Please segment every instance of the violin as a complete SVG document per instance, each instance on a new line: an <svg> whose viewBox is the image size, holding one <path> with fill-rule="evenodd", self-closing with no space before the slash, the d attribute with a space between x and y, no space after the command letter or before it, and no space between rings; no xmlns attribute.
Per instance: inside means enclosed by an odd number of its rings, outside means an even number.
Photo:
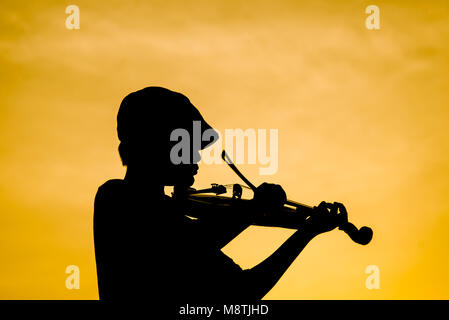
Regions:
<svg viewBox="0 0 449 320"><path fill-rule="evenodd" d="M215 210L220 210L225 212L230 211L243 214L251 211L255 211L253 199L242 199L243 188L251 189L254 193L257 188L239 171L228 156L224 150L221 156L227 165L245 182L246 186L241 184L223 185L213 183L210 188L197 190L193 188L183 189L174 187L173 198L182 201L188 201L189 210L187 216L192 219L197 219ZM287 199L283 205L274 212L265 212L261 214L254 215L248 223L252 225L275 227L279 227L298 230L302 227L309 218L316 214L316 207L309 206L298 202ZM355 242L362 245L366 245L372 240L373 232L371 228L364 226L359 229L344 218L337 228L343 231ZM225 196L228 188L232 188L232 196Z"/></svg>

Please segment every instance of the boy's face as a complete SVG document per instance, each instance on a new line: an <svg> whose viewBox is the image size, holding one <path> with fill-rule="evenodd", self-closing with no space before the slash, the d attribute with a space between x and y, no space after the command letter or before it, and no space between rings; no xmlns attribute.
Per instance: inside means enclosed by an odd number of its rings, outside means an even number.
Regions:
<svg viewBox="0 0 449 320"><path fill-rule="evenodd" d="M194 144L192 138L184 139L173 141L170 138L170 133L161 133L157 137L152 131L141 140L142 144L133 148L138 151L134 153L133 162L149 179L153 179L164 185L171 186L175 185L188 187L192 186L195 180L194 177L197 173L199 167L197 163L201 160L201 156L200 151L201 145Z"/></svg>
<svg viewBox="0 0 449 320"><path fill-rule="evenodd" d="M183 163L177 164L173 163L173 159L170 158L171 152L170 154L171 149L165 151L166 156L163 164L156 170L161 170L157 173L160 174L164 185L177 185L189 187L193 185L195 180L194 177L198 172L199 167L197 163L199 162L200 158L200 152L197 150L192 152L192 149L190 149L190 161L187 163Z"/></svg>

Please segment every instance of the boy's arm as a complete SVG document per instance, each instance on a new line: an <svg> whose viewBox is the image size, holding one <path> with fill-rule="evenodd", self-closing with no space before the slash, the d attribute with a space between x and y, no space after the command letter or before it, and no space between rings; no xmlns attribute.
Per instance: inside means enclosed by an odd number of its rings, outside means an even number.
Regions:
<svg viewBox="0 0 449 320"><path fill-rule="evenodd" d="M243 271L243 277L238 285L241 298L260 299L264 297L274 286L305 247L315 236L332 230L338 226L341 217L338 213L338 205L322 202L316 209L315 214L307 220L302 230L298 230L271 255L266 259L251 269Z"/></svg>

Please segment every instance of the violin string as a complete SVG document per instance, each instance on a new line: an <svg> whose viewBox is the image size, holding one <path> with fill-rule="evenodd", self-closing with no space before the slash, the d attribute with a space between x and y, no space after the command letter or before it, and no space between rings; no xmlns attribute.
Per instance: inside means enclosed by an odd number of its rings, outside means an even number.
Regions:
<svg viewBox="0 0 449 320"><path fill-rule="evenodd" d="M236 184L225 184L227 185L223 185L224 187L228 189L233 188L234 185L236 185ZM239 184L237 184L238 186L239 185L243 188L247 189L252 190L251 188L245 185Z"/></svg>

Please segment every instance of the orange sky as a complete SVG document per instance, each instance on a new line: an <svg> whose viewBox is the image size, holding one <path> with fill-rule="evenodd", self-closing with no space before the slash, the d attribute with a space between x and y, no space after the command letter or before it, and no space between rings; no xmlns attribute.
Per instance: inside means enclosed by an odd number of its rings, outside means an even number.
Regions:
<svg viewBox="0 0 449 320"><path fill-rule="evenodd" d="M372 225L376 237L368 247L357 246L341 232L334 231L313 240L266 298L277 299L449 299L447 228L449 224L449 131L446 127L449 117L449 3L445 1L308 1L94 1L17 1L2 1L0 15L0 220L0 299L97 299L92 227L93 199L98 186L108 179L122 177L125 171L118 158L115 117L122 98L129 92L151 85L163 86L186 94L210 123L222 132L227 128L274 128L279 130L279 171L273 176L258 176L258 165L239 166L254 183L273 182L281 184L291 199L314 205L323 200L344 202L355 225ZM250 267L272 252L291 232L286 230L253 227L223 250L243 267ZM204 187L213 182L227 184L241 181L224 165L202 165L195 186ZM65 28L65 7L71 4L79 5L81 12L81 29L72 31ZM365 28L365 7L374 3L380 8L381 30L370 31ZM365 289L366 265L379 265L381 289ZM80 266L80 290L67 290L65 268L69 265Z"/></svg>

